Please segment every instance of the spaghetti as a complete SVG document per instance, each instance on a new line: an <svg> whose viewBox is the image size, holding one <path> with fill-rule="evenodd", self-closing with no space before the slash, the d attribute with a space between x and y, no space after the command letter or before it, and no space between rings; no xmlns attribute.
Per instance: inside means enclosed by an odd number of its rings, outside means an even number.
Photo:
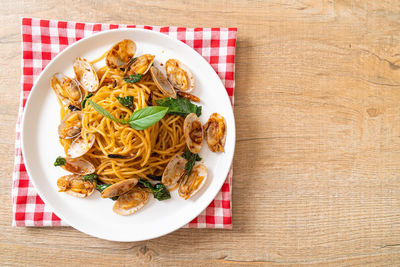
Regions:
<svg viewBox="0 0 400 267"><path fill-rule="evenodd" d="M136 44L131 40L125 39L113 46L110 50L91 62L83 58L76 58L73 64L75 75L74 80L60 73L54 75L51 80L51 86L57 95L61 108L61 122L58 128L60 142L64 149L66 157L58 157L53 165L61 167L72 174L61 177L57 180L57 185L61 191L77 197L87 197L96 189L101 192L102 197L116 199L113 210L119 215L130 215L145 205L151 192L157 200L165 200L171 198L169 191L178 188L179 197L187 199L199 191L207 178L207 168L201 162L200 151L205 134L210 150L222 152L225 141L226 131L224 118L215 112L207 123L205 133L199 117L201 113L201 106L194 105L191 101L200 102L199 98L189 93L194 87L194 76L184 64L175 59L169 59L165 64L167 77L153 64L155 56L148 53L135 58ZM105 59L106 65L96 71L92 65ZM154 184L154 180L161 181Z"/></svg>

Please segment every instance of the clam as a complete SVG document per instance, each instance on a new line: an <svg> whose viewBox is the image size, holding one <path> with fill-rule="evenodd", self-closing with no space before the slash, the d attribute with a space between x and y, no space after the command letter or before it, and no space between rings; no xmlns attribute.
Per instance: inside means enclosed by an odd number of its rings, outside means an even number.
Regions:
<svg viewBox="0 0 400 267"><path fill-rule="evenodd" d="M60 138L63 139L70 139L76 137L81 133L83 112L77 111L73 111L75 112L68 113L61 122L59 126L58 127L58 133Z"/></svg>
<svg viewBox="0 0 400 267"><path fill-rule="evenodd" d="M189 177L185 177L181 182L178 191L179 196L180 196L185 199L187 199L193 196L194 195L201 189L205 182L207 178L207 173L208 175L207 169L204 164L198 163L196 163L192 170L192 171Z"/></svg>
<svg viewBox="0 0 400 267"><path fill-rule="evenodd" d="M67 151L67 156L71 158L77 158L83 155L90 150L90 149L93 145L95 140L95 135L91 135L89 138L88 142L86 143L82 136L80 135L73 141Z"/></svg>
<svg viewBox="0 0 400 267"><path fill-rule="evenodd" d="M194 77L192 73L186 65L175 59L170 59L166 62L165 66L167 77L171 84L177 89L186 92L191 92L194 88Z"/></svg>
<svg viewBox="0 0 400 267"><path fill-rule="evenodd" d="M184 121L184 133L186 144L188 148L191 152L197 154L200 150L202 145L203 139L203 127L201 122L197 115L193 113L189 113L191 114L187 115Z"/></svg>
<svg viewBox="0 0 400 267"><path fill-rule="evenodd" d="M85 181L81 175L78 175L74 174L72 175L68 175L61 177L57 180L57 185L59 189L60 192L66 192L66 193L76 197L86 197L92 194L95 189L96 185L97 184L93 181L88 181L90 180Z"/></svg>
<svg viewBox="0 0 400 267"><path fill-rule="evenodd" d="M149 194L145 191L138 188L133 188L128 192L118 197L113 207L113 211L118 214L121 215L129 215L137 211L143 207L147 202L149 198Z"/></svg>
<svg viewBox="0 0 400 267"><path fill-rule="evenodd" d="M50 83L52 88L58 97L64 105L70 105L79 106L84 97L84 95L77 81L68 77L61 73L56 73L51 79Z"/></svg>
<svg viewBox="0 0 400 267"><path fill-rule="evenodd" d="M143 75L147 73L152 65L154 61L155 56L150 54L146 54L136 58L128 67L127 75L131 75L138 74Z"/></svg>
<svg viewBox="0 0 400 267"><path fill-rule="evenodd" d="M165 95L169 97L176 98L177 96L176 92L173 87L167 79L159 69L154 66L153 65L150 69L150 73L153 79L153 80L161 92L165 94Z"/></svg>
<svg viewBox="0 0 400 267"><path fill-rule="evenodd" d="M98 89L99 85L99 81L96 72L93 67L86 59L78 57L79 58L76 58L73 64L74 71L78 81L83 88L84 89L89 92L94 92Z"/></svg>
<svg viewBox="0 0 400 267"><path fill-rule="evenodd" d="M175 186L179 181L185 174L186 173L185 168L185 167L187 160L180 155L181 154L176 154L176 155L172 157L165 169L162 176L162 182L165 186L170 188Z"/></svg>
<svg viewBox="0 0 400 267"><path fill-rule="evenodd" d="M109 68L114 69L126 66L134 56L136 52L136 45L132 40L126 39L119 42L112 47L107 54L106 59L106 64Z"/></svg>
<svg viewBox="0 0 400 267"><path fill-rule="evenodd" d="M101 197L104 198L111 198L116 196L120 196L126 193L132 189L138 182L138 179L133 178L131 179L123 180L112 185L108 187L104 190L101 193Z"/></svg>
<svg viewBox="0 0 400 267"><path fill-rule="evenodd" d="M90 162L82 158L65 158L65 164L60 166L64 169L69 172L80 175L84 175L91 174L95 172L95 168L93 164Z"/></svg>
<svg viewBox="0 0 400 267"><path fill-rule="evenodd" d="M226 136L227 132L225 118L219 114L217 113L213 113L209 118L209 119L205 125L204 128L205 137L208 145L211 151L216 152L222 152L224 151L224 147L226 140Z"/></svg>

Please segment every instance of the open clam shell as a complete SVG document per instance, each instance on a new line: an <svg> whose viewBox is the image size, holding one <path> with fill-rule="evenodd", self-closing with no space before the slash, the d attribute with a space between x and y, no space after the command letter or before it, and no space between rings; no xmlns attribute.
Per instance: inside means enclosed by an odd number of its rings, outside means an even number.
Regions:
<svg viewBox="0 0 400 267"><path fill-rule="evenodd" d="M143 190L137 188L133 188L128 192L118 197L113 207L113 211L118 214L126 216L136 212L139 210L148 202L149 198L149 193Z"/></svg>
<svg viewBox="0 0 400 267"><path fill-rule="evenodd" d="M58 133L60 138L63 139L69 139L77 137L81 132L82 124L81 120L82 122L83 113L80 111L74 111L72 112L67 114L61 122L59 126L58 127Z"/></svg>
<svg viewBox="0 0 400 267"><path fill-rule="evenodd" d="M96 187L96 183L93 181L85 181L81 175L78 175L74 174L72 175L68 175L61 177L57 180L57 185L59 189L60 192L66 192L66 193L76 197L81 197L83 198L88 196L92 194L94 191Z"/></svg>
<svg viewBox="0 0 400 267"><path fill-rule="evenodd" d="M177 155L173 156L167 165L163 173L162 178L162 182L166 187L170 188L176 186L176 185L181 178L185 175L185 167L187 160L180 155L181 154L175 154Z"/></svg>
<svg viewBox="0 0 400 267"><path fill-rule="evenodd" d="M95 168L94 165L90 162L82 158L65 158L65 164L61 166L64 169L69 172L80 175L84 175L91 174L95 172Z"/></svg>
<svg viewBox="0 0 400 267"><path fill-rule="evenodd" d="M94 92L98 89L99 85L99 80L97 75L96 72L93 67L86 59L78 57L79 58L76 58L73 64L73 67L76 77L82 88L89 92Z"/></svg>
<svg viewBox="0 0 400 267"><path fill-rule="evenodd" d="M74 79L68 77L61 73L57 73L52 76L50 83L53 90L64 105L70 105L79 106L84 97L84 94L79 86L78 82Z"/></svg>
<svg viewBox="0 0 400 267"><path fill-rule="evenodd" d="M227 131L225 118L219 114L217 113L213 113L209 118L207 122L204 127L204 131L207 143L210 150L214 152L223 152L224 150L224 146L226 141L226 137Z"/></svg>
<svg viewBox="0 0 400 267"><path fill-rule="evenodd" d="M136 52L136 45L132 40L126 39L115 44L109 51L106 56L106 64L109 68L114 69L124 67L134 56Z"/></svg>
<svg viewBox="0 0 400 267"><path fill-rule="evenodd" d="M153 79L153 80L161 92L165 94L165 95L169 97L176 98L177 96L177 94L175 90L168 80L164 75L157 67L153 66L150 69L150 73Z"/></svg>
<svg viewBox="0 0 400 267"><path fill-rule="evenodd" d="M104 190L101 193L101 197L104 198L109 198L117 196L120 196L126 193L132 189L138 182L138 179L132 178L133 179L129 179L118 182L108 187Z"/></svg>
<svg viewBox="0 0 400 267"><path fill-rule="evenodd" d="M166 62L165 66L167 77L171 84L177 89L188 93L192 91L194 88L195 83L194 81L194 77L192 73L188 67L178 60L174 59L170 59Z"/></svg>
<svg viewBox="0 0 400 267"><path fill-rule="evenodd" d="M198 163L196 163L192 170L192 171L189 177L185 177L181 182L179 186L178 193L182 198L187 199L195 195L202 187L204 185L208 175L207 169L204 164Z"/></svg>
<svg viewBox="0 0 400 267"><path fill-rule="evenodd" d="M130 66L128 66L127 76L128 75L132 75L137 74L144 75L148 72L152 65L154 61L155 56L150 54L145 54L136 58Z"/></svg>
<svg viewBox="0 0 400 267"><path fill-rule="evenodd" d="M95 136L94 134L90 136L88 141L86 144L86 142L82 137L81 135L76 138L71 144L68 150L67 151L67 156L71 158L77 158L83 155L88 152L93 145L95 141Z"/></svg>
<svg viewBox="0 0 400 267"><path fill-rule="evenodd" d="M186 144L188 148L191 152L195 154L199 152L202 146L203 138L203 126L200 120L196 114L192 113L188 114L190 115L187 115L184 121L184 133Z"/></svg>

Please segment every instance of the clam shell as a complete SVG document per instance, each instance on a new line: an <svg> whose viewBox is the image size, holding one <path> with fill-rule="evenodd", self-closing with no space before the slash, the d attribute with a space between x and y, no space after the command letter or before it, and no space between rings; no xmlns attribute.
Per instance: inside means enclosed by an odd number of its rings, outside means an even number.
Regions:
<svg viewBox="0 0 400 267"><path fill-rule="evenodd" d="M126 39L119 42L112 47L107 54L106 59L106 64L109 68L114 69L121 67L124 67L134 56L136 52L136 45L132 40Z"/></svg>
<svg viewBox="0 0 400 267"><path fill-rule="evenodd" d="M58 133L60 138L63 139L69 139L77 137L81 132L82 125L81 121L84 114L80 111L73 111L75 112L68 113L61 122L59 126L58 127ZM73 116L76 119L72 120Z"/></svg>
<svg viewBox="0 0 400 267"><path fill-rule="evenodd" d="M124 216L129 215L136 212L142 208L148 201L149 197L149 193L147 193L147 192L137 188L133 188L128 192L118 197L113 207L113 211L118 214Z"/></svg>
<svg viewBox="0 0 400 267"><path fill-rule="evenodd" d="M196 163L192 170L192 171L191 175L187 178L183 179L180 184L178 191L179 196L180 196L185 199L187 199L195 195L203 186L204 185L208 175L208 173L207 169L204 164L198 163Z"/></svg>
<svg viewBox="0 0 400 267"><path fill-rule="evenodd" d="M144 54L144 55L137 57L135 61L130 65L128 71L127 70L127 75L131 75L138 74L144 75L148 72L152 65L154 61L155 56L150 54Z"/></svg>
<svg viewBox="0 0 400 267"><path fill-rule="evenodd" d="M164 93L165 95L169 97L176 98L177 96L175 89L173 87L168 80L159 69L154 66L153 65L150 69L150 73L153 79L160 91Z"/></svg>
<svg viewBox="0 0 400 267"><path fill-rule="evenodd" d="M60 166L67 171L76 174L81 175L85 175L90 174L95 172L95 168L93 164L90 162L82 158L65 158L66 162L65 165Z"/></svg>
<svg viewBox="0 0 400 267"><path fill-rule="evenodd" d="M202 146L203 138L203 127L201 122L197 115L193 113L192 113L188 115L187 115L184 121L184 133L186 144L188 148L191 152L195 154L199 152Z"/></svg>
<svg viewBox="0 0 400 267"><path fill-rule="evenodd" d="M224 146L226 141L226 137L227 131L225 118L219 114L217 113L213 113L210 117L206 124L205 123L204 130L205 136L209 149L214 152L223 152L224 150Z"/></svg>
<svg viewBox="0 0 400 267"><path fill-rule="evenodd" d="M133 179L129 179L118 182L110 186L101 192L101 197L104 198L109 198L122 195L126 193L132 189L138 182L138 179L132 178Z"/></svg>
<svg viewBox="0 0 400 267"><path fill-rule="evenodd" d="M83 198L88 196L92 194L95 190L96 184L95 182L87 181L83 180L82 176L74 174L72 175L68 175L61 177L57 180L57 186L58 186L60 190L58 191L63 192L65 192L70 195Z"/></svg>
<svg viewBox="0 0 400 267"><path fill-rule="evenodd" d="M180 155L182 154L175 154L177 155L173 156L167 165L163 173L162 178L162 182L165 186L170 188L175 186L178 182L181 177L185 174L185 167L187 160Z"/></svg>
<svg viewBox="0 0 400 267"><path fill-rule="evenodd" d="M188 93L192 91L194 88L195 83L193 74L187 66L178 60L174 59L170 59L166 62L165 66L167 77L171 84L177 89Z"/></svg>
<svg viewBox="0 0 400 267"><path fill-rule="evenodd" d="M79 106L84 97L84 95L77 81L68 77L61 73L57 73L52 76L50 83L53 90L64 105L72 105Z"/></svg>
<svg viewBox="0 0 400 267"><path fill-rule="evenodd" d="M95 135L91 135L91 136L87 145L85 142L85 140L81 137L83 136L78 136L71 144L68 150L67 151L67 156L71 158L77 158L83 155L88 152L93 145L95 141Z"/></svg>
<svg viewBox="0 0 400 267"><path fill-rule="evenodd" d="M76 77L82 88L89 92L94 92L98 89L99 85L99 80L97 75L96 72L93 67L86 59L78 57L74 60L73 66Z"/></svg>

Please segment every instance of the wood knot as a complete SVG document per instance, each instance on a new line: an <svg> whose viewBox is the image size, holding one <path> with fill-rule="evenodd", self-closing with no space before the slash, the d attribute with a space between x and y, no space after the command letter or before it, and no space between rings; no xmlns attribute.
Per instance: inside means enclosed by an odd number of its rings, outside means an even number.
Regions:
<svg viewBox="0 0 400 267"><path fill-rule="evenodd" d="M144 263L148 263L151 262L154 256L157 256L157 252L155 250L148 248L146 247L148 246L144 246L139 248L136 254L139 260L140 260Z"/></svg>
<svg viewBox="0 0 400 267"><path fill-rule="evenodd" d="M375 108L369 108L366 110L369 116L372 117L376 117L381 113Z"/></svg>

